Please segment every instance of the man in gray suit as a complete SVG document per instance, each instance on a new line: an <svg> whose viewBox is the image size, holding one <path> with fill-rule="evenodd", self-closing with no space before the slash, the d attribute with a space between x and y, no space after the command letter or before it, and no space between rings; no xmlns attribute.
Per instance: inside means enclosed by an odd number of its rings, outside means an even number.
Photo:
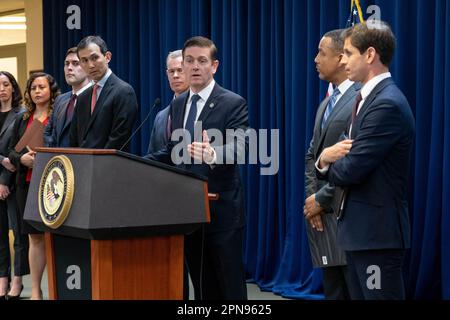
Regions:
<svg viewBox="0 0 450 320"><path fill-rule="evenodd" d="M184 92L190 87L182 67L182 50L177 50L168 54L166 62L167 69L166 72L171 90L174 92L174 99ZM170 106L168 106L156 115L154 122L149 144L148 152L149 154L157 151L163 149L166 145L170 136L171 129L170 126L170 119L169 115L170 111Z"/></svg>
<svg viewBox="0 0 450 320"><path fill-rule="evenodd" d="M305 218L308 222L306 225L314 267L323 267L323 283L326 298L334 300L350 299L348 287L345 253L336 244L337 221L335 213L335 204L339 195L334 186L325 180L319 180L316 175L314 164L324 148L333 145L340 140L341 135L345 130L350 119L354 101L360 86L347 79L347 76L342 63L344 40L342 34L343 30L334 30L325 34L319 44L318 53L315 60L320 79L332 83L334 88L333 94L322 101L317 112L314 129L314 133L305 160L305 191L306 197L304 209Z"/></svg>
<svg viewBox="0 0 450 320"><path fill-rule="evenodd" d="M182 50L176 50L168 54L166 61L166 72L170 88L174 93L173 99L175 99L181 94L188 90L189 86L186 76L182 67L183 56L182 55ZM167 144L171 134L170 105L158 113L155 118L149 144L148 151L149 154L163 149ZM185 260L184 272L183 295L183 300L189 300L189 281L186 261Z"/></svg>
<svg viewBox="0 0 450 320"><path fill-rule="evenodd" d="M73 47L67 51L64 63L64 70L65 80L72 90L61 95L56 98L53 111L45 130L44 135L45 144L49 147L69 147L70 143L69 138L70 126L75 106L79 95L92 85L86 73L81 66L79 60L77 53L77 48Z"/></svg>

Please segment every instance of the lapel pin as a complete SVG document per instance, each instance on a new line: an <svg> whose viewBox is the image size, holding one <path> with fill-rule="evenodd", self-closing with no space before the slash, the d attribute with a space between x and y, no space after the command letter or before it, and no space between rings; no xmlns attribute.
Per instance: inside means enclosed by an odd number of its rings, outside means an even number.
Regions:
<svg viewBox="0 0 450 320"><path fill-rule="evenodd" d="M216 105L214 103L210 103L209 107L212 108Z"/></svg>

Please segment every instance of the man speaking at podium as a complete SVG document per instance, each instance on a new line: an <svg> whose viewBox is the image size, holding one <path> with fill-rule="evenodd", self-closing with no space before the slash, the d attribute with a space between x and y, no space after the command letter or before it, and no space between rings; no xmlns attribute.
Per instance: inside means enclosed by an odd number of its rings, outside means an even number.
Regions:
<svg viewBox="0 0 450 320"><path fill-rule="evenodd" d="M82 67L90 78L94 81L94 85L78 97L77 106L74 114L70 131L70 146L75 147L102 149L120 149L131 135L138 108L136 96L134 90L130 85L119 78L108 68L112 55L103 39L98 36L88 36L81 40L77 48L78 56Z"/></svg>
<svg viewBox="0 0 450 320"><path fill-rule="evenodd" d="M186 41L183 50L183 69L191 88L171 102L172 135L170 140L164 149L148 155L145 157L169 163L176 163L170 154L180 145L175 134L179 129L183 129L190 143L183 152L186 153L181 163L177 161L179 167L208 177L208 186L210 192L219 194L219 200L210 202L211 214L211 224L185 237L186 257L197 300L220 300L224 299L243 300L247 298L243 257L243 233L245 224L244 197L237 161L229 161L230 156L239 159L246 144L226 140L227 129L246 131L248 127L248 111L246 101L240 96L219 86L214 80L214 75L218 69L217 48L211 40L203 37L194 37ZM222 134L224 144L211 146L206 130L213 130ZM201 126L203 131L197 129Z"/></svg>

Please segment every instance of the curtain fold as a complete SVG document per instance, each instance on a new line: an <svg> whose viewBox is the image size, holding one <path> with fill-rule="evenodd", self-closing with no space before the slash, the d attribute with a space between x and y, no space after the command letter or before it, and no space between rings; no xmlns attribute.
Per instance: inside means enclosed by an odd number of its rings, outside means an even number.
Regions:
<svg viewBox="0 0 450 320"><path fill-rule="evenodd" d="M106 40L113 55L110 66L115 73L134 87L139 101L139 123L151 112L150 120L132 141L132 152L139 155L146 154L154 117L159 110L169 104L172 97L165 73L165 60L168 52L182 48L184 41L195 34L211 37L218 47L220 64L216 79L217 83L247 98L251 128L258 129L279 129L279 173L273 176L261 176L259 164L242 166L242 176L246 194L247 221L245 259L248 279L255 282L264 290L269 290L286 297L300 299L322 299L321 270L313 270L303 218L304 180L304 157L312 135L315 114L320 101L325 96L327 84L319 80L315 67L314 59L321 36L327 31L345 26L350 10L350 0L132 0L43 0L44 24L44 70L55 76L64 91L68 90L63 77L63 62L66 50L87 35L98 34ZM416 141L413 156L409 193L410 216L412 227L412 246L405 263L405 278L408 298L423 299L450 298L450 125L450 15L450 0L388 0L370 1L360 0L363 10L373 3L381 8L381 18L391 24L399 42L391 69L395 81L407 96L416 118ZM82 30L68 30L66 26L66 7L77 4L81 10ZM162 101L161 107L152 110L153 101L159 97Z"/></svg>

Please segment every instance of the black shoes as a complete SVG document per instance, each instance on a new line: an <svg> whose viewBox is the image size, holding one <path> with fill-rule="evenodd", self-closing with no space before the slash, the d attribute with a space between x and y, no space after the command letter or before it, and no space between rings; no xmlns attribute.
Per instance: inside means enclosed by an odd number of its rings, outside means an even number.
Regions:
<svg viewBox="0 0 450 320"><path fill-rule="evenodd" d="M0 296L0 301L8 300L7 299L7 294L3 295ZM6 291L7 292L8 292L10 287L8 285L8 287Z"/></svg>
<svg viewBox="0 0 450 320"><path fill-rule="evenodd" d="M15 296L7 294L6 296L6 300L20 300L20 296L24 288L23 284L22 283L20 291L18 295L13 295Z"/></svg>

